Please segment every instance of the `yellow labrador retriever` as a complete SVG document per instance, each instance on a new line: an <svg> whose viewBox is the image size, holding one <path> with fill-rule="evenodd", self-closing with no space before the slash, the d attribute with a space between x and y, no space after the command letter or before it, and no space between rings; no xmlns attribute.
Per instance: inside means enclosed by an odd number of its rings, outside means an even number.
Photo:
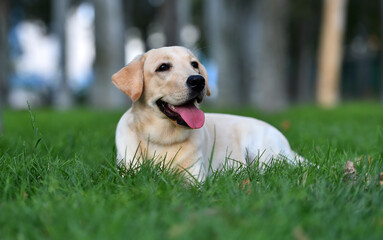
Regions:
<svg viewBox="0 0 383 240"><path fill-rule="evenodd" d="M173 161L172 165L180 169L185 169L201 182L209 173L209 169L218 169L225 164L232 165L239 162L246 164L253 160L257 160L262 164L270 164L272 159L283 155L285 159L293 163L303 159L292 151L286 138L277 129L262 121L252 118L223 114L206 114L197 107L205 97L210 95L206 69L188 49L181 47L165 47L151 50L136 58L112 77L113 83L133 100L133 105L122 117L118 124L116 132L117 161L129 167L131 161L141 160L145 152L147 158L154 158L158 160Z"/></svg>

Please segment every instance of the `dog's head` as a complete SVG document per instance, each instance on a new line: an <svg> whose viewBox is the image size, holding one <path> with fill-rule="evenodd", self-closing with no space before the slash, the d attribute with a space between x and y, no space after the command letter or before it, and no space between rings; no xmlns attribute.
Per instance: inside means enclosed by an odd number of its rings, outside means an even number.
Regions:
<svg viewBox="0 0 383 240"><path fill-rule="evenodd" d="M205 119L204 113L198 109L198 105L206 95L210 95L207 73L205 68L192 53L188 49L181 47L163 47L165 48L154 49L149 51L144 54L137 57L129 64L113 75L112 80L114 84L134 101L154 109L155 113L162 117L167 117L178 125L193 128L202 128Z"/></svg>

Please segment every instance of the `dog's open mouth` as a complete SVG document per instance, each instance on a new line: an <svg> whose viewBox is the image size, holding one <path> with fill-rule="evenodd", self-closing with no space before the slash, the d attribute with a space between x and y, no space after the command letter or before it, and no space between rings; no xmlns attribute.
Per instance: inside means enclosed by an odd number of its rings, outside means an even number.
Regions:
<svg viewBox="0 0 383 240"><path fill-rule="evenodd" d="M195 101L201 102L199 99L193 99L183 104L175 106L161 100L157 100L156 104L159 108L166 116L172 120L177 122L177 124L195 129L201 128L204 124L205 120L204 112L195 106Z"/></svg>

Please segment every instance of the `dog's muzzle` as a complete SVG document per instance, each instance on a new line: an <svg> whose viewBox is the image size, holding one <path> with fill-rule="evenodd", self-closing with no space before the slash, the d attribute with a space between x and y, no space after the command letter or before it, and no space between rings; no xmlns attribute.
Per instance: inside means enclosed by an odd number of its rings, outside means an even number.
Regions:
<svg viewBox="0 0 383 240"><path fill-rule="evenodd" d="M205 86L205 78L200 75L193 75L189 76L186 82L187 86L192 90L193 94L198 94L202 91L204 90Z"/></svg>
<svg viewBox="0 0 383 240"><path fill-rule="evenodd" d="M205 79L200 75L191 75L186 79L186 84L189 89L188 100L184 102L177 105L173 105L164 101L160 99L157 100L156 103L160 111L166 116L170 119L174 121L179 125L185 126L190 128L197 129L202 127L205 121L205 117L203 111L198 108L195 104L202 102L204 95L205 83Z"/></svg>

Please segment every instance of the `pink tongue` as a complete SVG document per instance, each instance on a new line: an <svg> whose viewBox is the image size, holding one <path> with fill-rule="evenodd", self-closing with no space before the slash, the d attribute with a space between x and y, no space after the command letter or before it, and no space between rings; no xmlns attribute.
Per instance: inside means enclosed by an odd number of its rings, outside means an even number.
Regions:
<svg viewBox="0 0 383 240"><path fill-rule="evenodd" d="M190 128L197 129L202 127L205 121L205 119L204 112L197 108L194 104L190 103L191 104L187 104L180 106L175 106L175 112L177 112L187 124Z"/></svg>

